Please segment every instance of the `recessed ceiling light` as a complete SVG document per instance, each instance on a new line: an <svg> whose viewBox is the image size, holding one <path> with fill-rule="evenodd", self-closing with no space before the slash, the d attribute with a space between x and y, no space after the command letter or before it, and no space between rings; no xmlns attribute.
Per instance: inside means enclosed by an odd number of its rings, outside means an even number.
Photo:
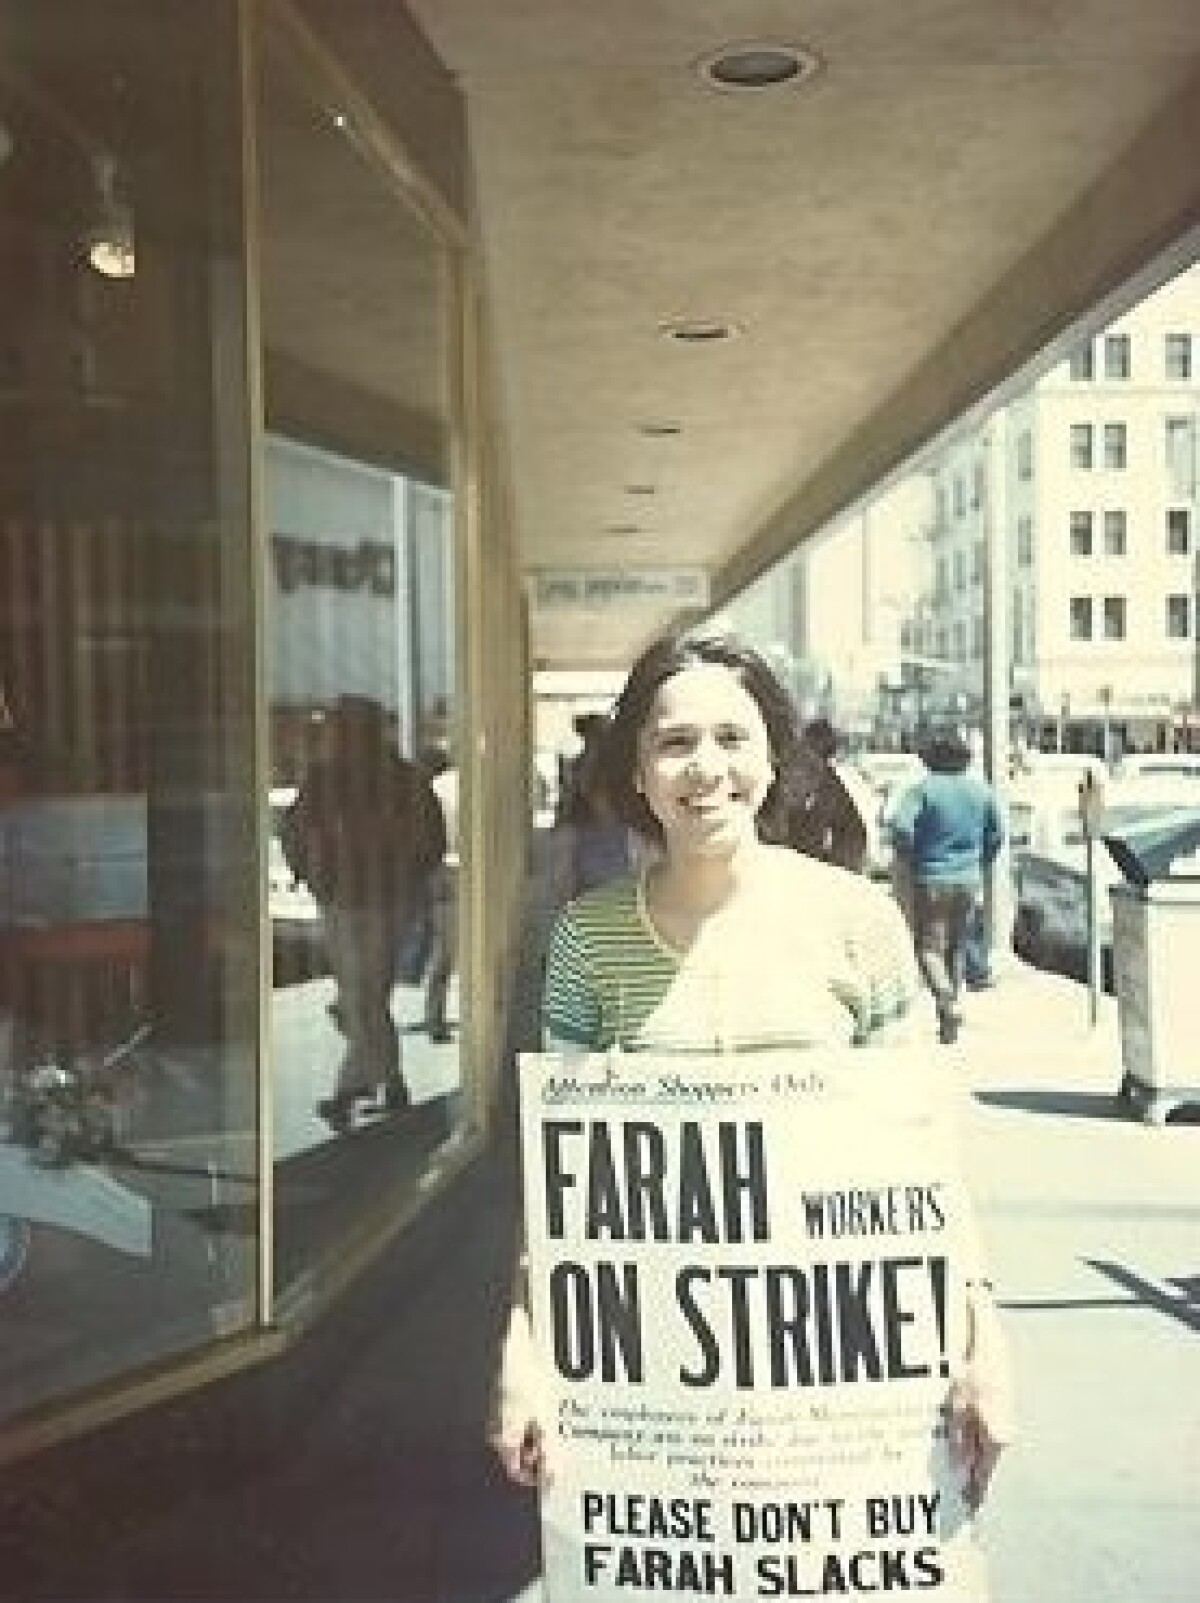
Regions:
<svg viewBox="0 0 1200 1603"><path fill-rule="evenodd" d="M651 497L656 494L657 488L653 483L630 483L625 486L625 493L630 496L645 497Z"/></svg>
<svg viewBox="0 0 1200 1603"><path fill-rule="evenodd" d="M641 525L631 522L614 522L603 526L602 533L607 536L618 537L629 537L638 535L644 532Z"/></svg>
<svg viewBox="0 0 1200 1603"><path fill-rule="evenodd" d="M680 435L683 431L682 426L679 422L664 420L648 420L640 422L636 425L638 432L647 437L656 438L674 437Z"/></svg>
<svg viewBox="0 0 1200 1603"><path fill-rule="evenodd" d="M701 77L711 87L725 91L756 91L787 86L795 87L809 80L821 70L821 58L805 47L771 42L748 42L729 46L701 60L696 66Z"/></svg>
<svg viewBox="0 0 1200 1603"><path fill-rule="evenodd" d="M724 342L736 337L741 331L740 324L722 319L684 317L665 320L658 325L658 331L662 337L681 343L704 344Z"/></svg>

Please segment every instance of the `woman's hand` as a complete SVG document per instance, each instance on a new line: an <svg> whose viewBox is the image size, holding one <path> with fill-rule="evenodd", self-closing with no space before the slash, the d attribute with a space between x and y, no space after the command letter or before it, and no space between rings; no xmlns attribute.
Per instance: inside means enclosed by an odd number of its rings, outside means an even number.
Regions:
<svg viewBox="0 0 1200 1603"><path fill-rule="evenodd" d="M947 1435L952 1458L962 1471L965 1502L972 1512L977 1511L985 1498L992 1476L1007 1442L997 1431L1001 1427L989 1414L986 1387L981 1387L976 1376L969 1371L952 1383L946 1405Z"/></svg>
<svg viewBox="0 0 1200 1603"><path fill-rule="evenodd" d="M541 1425L532 1418L521 1423L516 1415L511 1420L498 1422L489 1439L508 1477L516 1484L528 1487L537 1487L546 1484L546 1469L544 1451L544 1437Z"/></svg>
<svg viewBox="0 0 1200 1603"><path fill-rule="evenodd" d="M1001 1454L1015 1435L1014 1408L1006 1347L988 1285L980 1280L968 1284L969 1343L967 1360L961 1372L952 1383L946 1405L947 1434L951 1455L963 1472L965 1501L973 1512L982 1505Z"/></svg>
<svg viewBox="0 0 1200 1603"><path fill-rule="evenodd" d="M533 1487L545 1485L548 1481L543 1423L546 1404L541 1368L533 1343L526 1309L518 1304L513 1307L503 1345L489 1440L509 1478L519 1485Z"/></svg>

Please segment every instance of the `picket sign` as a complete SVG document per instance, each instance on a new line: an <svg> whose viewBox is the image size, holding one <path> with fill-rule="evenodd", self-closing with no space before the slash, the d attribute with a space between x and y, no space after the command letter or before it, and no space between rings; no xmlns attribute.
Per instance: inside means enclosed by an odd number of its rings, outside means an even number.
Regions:
<svg viewBox="0 0 1200 1603"><path fill-rule="evenodd" d="M976 1603L985 1596L978 1550L945 1439L945 1395L965 1342L964 1289L977 1248L959 1167L956 1093L923 1054L907 1047L658 1057L525 1055L519 1068L532 1331L542 1366L549 1480L541 1499L547 1603L628 1603L643 1596L795 1599L917 1593L941 1603Z"/></svg>

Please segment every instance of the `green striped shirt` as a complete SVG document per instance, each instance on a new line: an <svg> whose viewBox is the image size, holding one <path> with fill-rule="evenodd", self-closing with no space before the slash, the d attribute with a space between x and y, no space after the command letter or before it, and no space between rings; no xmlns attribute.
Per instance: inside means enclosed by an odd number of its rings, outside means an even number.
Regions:
<svg viewBox="0 0 1200 1603"><path fill-rule="evenodd" d="M922 990L907 926L892 899L869 881L781 848L765 888L705 926L686 952L676 951L659 936L647 914L641 877L623 877L583 895L560 912L549 944L542 1010L545 1037L586 1050L711 1051L864 1043L907 1012Z"/></svg>

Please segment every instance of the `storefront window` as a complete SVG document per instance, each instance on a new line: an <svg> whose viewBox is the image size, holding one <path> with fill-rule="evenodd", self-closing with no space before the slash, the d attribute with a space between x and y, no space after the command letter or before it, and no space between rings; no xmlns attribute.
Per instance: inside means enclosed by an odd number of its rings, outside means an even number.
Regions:
<svg viewBox="0 0 1200 1603"><path fill-rule="evenodd" d="M275 1172L275 1277L282 1308L340 1258L347 1240L393 1223L457 1128L460 1105L459 902L455 848L458 751L453 510L449 484L449 309L446 252L406 199L387 158L334 93L304 42L269 29L260 41L258 149L262 205L261 296L267 441L265 485L269 536L267 681L272 817L270 904L274 971L270 1026Z"/></svg>
<svg viewBox="0 0 1200 1603"><path fill-rule="evenodd" d="M256 1318L257 1204L258 831L254 773L254 646L242 165L236 6L217 0L128 0L119 7L69 0L47 5L0 5L5 46L0 75L0 747L0 1420L245 1327Z"/></svg>

